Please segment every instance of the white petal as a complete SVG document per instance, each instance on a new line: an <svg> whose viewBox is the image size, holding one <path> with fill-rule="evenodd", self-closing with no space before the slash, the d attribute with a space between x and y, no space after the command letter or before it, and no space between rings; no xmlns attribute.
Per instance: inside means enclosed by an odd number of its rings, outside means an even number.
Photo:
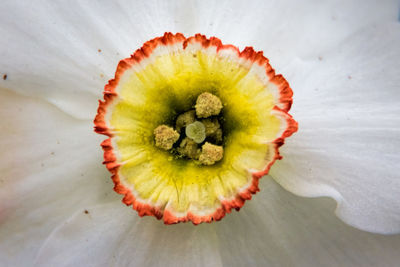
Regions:
<svg viewBox="0 0 400 267"><path fill-rule="evenodd" d="M252 45L259 49L264 49L267 56L279 66L283 66L295 56L312 56L317 52L333 46L360 27L378 21L394 20L397 15L397 1L364 1L361 6L357 0L349 1L297 1L293 0L272 2L264 1L170 1L166 2L152 1L113 1L109 2L91 1L38 1L31 3L10 0L2 1L0 12L1 34L0 44L2 59L0 63L0 72L8 74L8 81L3 85L26 95L33 95L41 97L56 105L61 109L79 118L93 118L104 83L113 76L118 60L128 56L144 42L167 31L180 31L189 36L198 32L219 37L226 43L232 43L241 47Z"/></svg>
<svg viewBox="0 0 400 267"><path fill-rule="evenodd" d="M313 57L317 58L320 53L333 47L359 29L371 24L397 20L398 12L398 2L394 0L382 2L370 1L364 1L362 6L358 0L352 1L316 1L312 0L300 1L295 0L275 1L244 1L239 0L235 1L201 1L200 4L194 6L189 4L185 5L183 11L189 13L186 20L192 25L192 29L188 29L187 34L198 32L219 37L224 42L237 45L241 48L252 46L257 50L264 50L264 55L270 59L272 66L277 68L280 73L280 67L286 65L296 57Z"/></svg>
<svg viewBox="0 0 400 267"><path fill-rule="evenodd" d="M399 174L400 148L400 95L399 91L400 77L400 23L390 23L371 27L360 31L334 50L322 55L321 60L309 61L298 59L288 68L288 78L295 93L294 104L291 112L299 123L299 132L287 140L286 145L281 149L284 159L271 169L271 175L286 188L297 194L305 196L331 196L338 202L337 215L347 223L365 230L382 233L400 233L400 178Z"/></svg>
<svg viewBox="0 0 400 267"><path fill-rule="evenodd" d="M153 217L139 218L134 210L117 202L111 204L88 208L89 214L78 212L53 232L41 250L37 260L38 266L160 266L184 266L222 266L218 251L218 244L215 232L215 225L201 225L196 227L191 224L182 224L167 226Z"/></svg>
<svg viewBox="0 0 400 267"><path fill-rule="evenodd" d="M335 217L332 211L334 207L334 201L326 198L310 199L297 197L286 191L267 177L262 178L260 186L261 190L239 213L230 215L218 225L217 233L220 241L221 255L224 261L224 266L372 266L396 266L400 259L397 251L400 244L400 236L387 237L360 231L345 224Z"/></svg>
<svg viewBox="0 0 400 267"><path fill-rule="evenodd" d="M101 97L102 90L107 80L112 77L119 59L126 57L141 44L134 30L135 24L128 23L129 19L122 7L115 3L100 5L91 3L85 4L78 1L74 3L44 1L30 5L25 2L10 1L4 4L0 14L3 26L0 31L3 37L0 42L0 46L4 52L4 59L1 63L1 71L8 74L6 86L28 95L34 95L44 98L65 111L79 118L93 118L98 104L97 99Z"/></svg>
<svg viewBox="0 0 400 267"><path fill-rule="evenodd" d="M377 266L395 266L400 259L397 249L400 244L400 236L390 237L376 235L360 231L346 225L333 215L334 202L328 199L306 199L295 196L284 190L271 179L265 177L261 183L262 191L238 213L234 212L219 222L194 226L190 223L166 226L152 217L140 218L128 207L115 203L88 208L90 214L76 213L52 233L40 251L37 261L38 266L206 266Z"/></svg>
<svg viewBox="0 0 400 267"><path fill-rule="evenodd" d="M0 133L0 146L3 151L0 155L0 259L1 265L12 266L30 266L40 247L53 228L76 211L83 212L87 206L121 198L111 191L113 186L105 169L101 164L102 155L99 143L101 138L92 132L92 121L79 121L66 115L53 106L49 104L31 97L22 97L1 88L0 93L0 118L2 126Z"/></svg>

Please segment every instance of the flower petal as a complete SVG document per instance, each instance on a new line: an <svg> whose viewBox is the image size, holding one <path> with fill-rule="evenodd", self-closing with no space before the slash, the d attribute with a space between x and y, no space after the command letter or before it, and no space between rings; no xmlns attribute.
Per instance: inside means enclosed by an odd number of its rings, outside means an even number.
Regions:
<svg viewBox="0 0 400 267"><path fill-rule="evenodd" d="M0 66L0 70L8 75L6 86L24 94L43 98L57 106L61 109L78 118L92 118L95 113L97 104L96 100L101 94L101 90L108 79L112 77L114 70L114 66L122 56L128 56L136 42L140 42L139 28L134 28L137 23L129 23L132 15L137 21L141 20L148 21L144 12L137 12L133 7L134 15L125 12L125 7L113 2L100 4L95 1L84 3L79 1L67 3L47 1L43 1L39 4L17 3L13 1L2 2L0 13L1 22L3 26L0 30L2 37L0 41L0 46L3 51ZM150 37L150 31L146 37Z"/></svg>
<svg viewBox="0 0 400 267"><path fill-rule="evenodd" d="M390 21L396 21L398 17L398 1L394 0L379 2L372 0L364 1L362 6L358 0L324 1L307 0L303 1L290 0L276 1L238 1L201 1L200 4L194 5L189 2L182 11L189 13L186 20L193 28L191 31L181 31L186 35L200 32L208 36L217 36L228 43L233 43L242 48L250 44L257 50L262 50L279 72L284 73L279 67L288 64L296 57L318 57L320 53L333 48L344 39L351 35L359 29L368 25ZM192 19L198 16L197 20Z"/></svg>
<svg viewBox="0 0 400 267"><path fill-rule="evenodd" d="M140 219L117 202L88 208L89 214L76 213L51 234L41 249L36 262L40 266L71 266L75 265L98 266L187 266L314 266L322 265L327 266L395 266L400 259L397 249L400 244L400 236L386 237L363 232L348 226L335 217L331 211L334 207L333 201L326 199L309 199L297 197L284 190L271 179L261 179L262 193L256 195L257 201L249 202L237 216L230 216L218 223L193 226L189 224L181 224L170 226L165 226L150 218Z"/></svg>
<svg viewBox="0 0 400 267"><path fill-rule="evenodd" d="M54 231L42 248L36 262L40 266L71 266L75 265L82 266L145 266L180 266L184 265L197 266L222 266L218 250L218 242L214 228L203 225L195 227L188 224L183 224L167 227L150 218L140 219L126 207L116 202L111 204L96 206L88 208L89 214L77 213Z"/></svg>
<svg viewBox="0 0 400 267"><path fill-rule="evenodd" d="M292 114L299 119L300 130L281 151L285 159L271 170L271 175L288 190L303 196L331 196L338 202L337 215L347 223L365 230L382 233L400 233L400 182L399 178L400 144L400 96L399 92L400 76L400 23L389 23L364 29L348 39L334 50L323 55L323 59L314 62L297 60L287 70L292 87L296 88L295 103Z"/></svg>
<svg viewBox="0 0 400 267"><path fill-rule="evenodd" d="M29 266L42 243L53 228L63 221L72 213L76 211L83 212L87 205L106 202L117 197L111 191L112 187L109 179L105 179L105 172L99 165L100 158L99 138L91 132L91 122L77 120L66 115L53 106L35 98L20 96L4 89L0 89L0 119L2 123L2 129L0 133L0 146L3 151L0 155L0 226L0 263L7 266Z"/></svg>
<svg viewBox="0 0 400 267"><path fill-rule="evenodd" d="M6 86L24 94L39 96L56 105L61 109L79 118L91 118L97 104L94 100L100 95L99 88L113 76L114 68L119 59L128 57L133 48L139 47L143 42L166 31L179 31L189 36L197 32L219 36L229 43L235 43L242 47L250 44L261 50L276 64L284 66L296 56L309 55L333 46L360 27L378 21L394 20L397 16L397 1L364 1L362 6L358 1L325 1L316 3L315 1L253 1L249 2L237 1L169 1L162 4L158 1L114 1L106 3L95 1L72 1L64 2L44 1L29 3L4 0L0 9L1 37L0 44L2 59L0 63L0 72L9 74Z"/></svg>
<svg viewBox="0 0 400 267"><path fill-rule="evenodd" d="M237 216L229 216L224 220L217 224L217 231L221 256L224 266L369 266L396 266L400 258L396 251L400 243L400 236L382 236L360 231L345 224L333 214L334 206L334 201L327 198L310 199L298 197L283 189L269 177L260 180L261 192L254 196L254 201L249 201Z"/></svg>

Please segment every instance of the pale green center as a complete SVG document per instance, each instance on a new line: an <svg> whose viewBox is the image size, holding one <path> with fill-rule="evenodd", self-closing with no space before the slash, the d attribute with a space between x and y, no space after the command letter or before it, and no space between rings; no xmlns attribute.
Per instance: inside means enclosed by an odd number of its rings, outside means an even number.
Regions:
<svg viewBox="0 0 400 267"><path fill-rule="evenodd" d="M206 136L205 128L204 124L198 121L196 121L186 126L185 132L187 137L191 138L194 141L199 144L203 142L205 140Z"/></svg>

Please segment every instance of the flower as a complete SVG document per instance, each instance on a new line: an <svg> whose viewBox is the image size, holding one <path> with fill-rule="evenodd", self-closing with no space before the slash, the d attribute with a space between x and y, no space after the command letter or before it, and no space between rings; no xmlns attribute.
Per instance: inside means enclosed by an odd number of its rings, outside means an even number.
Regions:
<svg viewBox="0 0 400 267"><path fill-rule="evenodd" d="M163 220L167 224L190 221L196 224L222 219L233 208L239 210L258 190L258 180L267 173L274 162L281 157L278 151L284 140L297 130L297 124L287 112L292 105L292 92L287 82L281 75L277 75L261 52L256 52L249 46L241 52L233 45L224 45L215 37L208 39L200 34L187 38L180 34L165 33L162 37L155 38L147 42L129 58L120 61L114 78L104 88L104 101L100 101L97 115L94 121L96 132L110 137L102 142L104 153L104 162L111 173L115 191L124 195L123 202L137 210L140 216L151 215ZM206 139L205 125L212 123L211 118L218 125L222 124L220 141L211 135ZM187 145L188 140L193 140L192 150L199 151L193 156L181 151ZM184 134L180 126L175 129L164 124L178 125L183 117L188 119Z"/></svg>
<svg viewBox="0 0 400 267"><path fill-rule="evenodd" d="M45 1L32 3L3 0L0 10L1 87L0 94L1 138L0 217L0 262L6 266L73 266L157 266L197 265L214 266L272 265L283 266L345 265L350 266L396 266L399 261L400 236L385 236L364 232L344 224L341 220L360 229L384 234L399 233L399 185L397 166L399 158L399 72L400 40L397 3L393 1L380 2L336 1L315 2L311 1L242 1L96 2L63 2ZM107 173L102 166L101 137L92 132L92 123L103 86L113 77L117 63L147 40L161 35L166 31L181 32L187 37L200 32L208 36L215 36L242 49L249 44L264 52L278 73L284 73L294 92L294 104L290 112L299 123L301 129L279 150L284 159L275 163L267 176L260 180L261 191L237 213L229 215L220 222L195 226L188 224L166 226L151 218L139 218L131 209L121 204ZM320 198L301 198L289 192L303 196Z"/></svg>

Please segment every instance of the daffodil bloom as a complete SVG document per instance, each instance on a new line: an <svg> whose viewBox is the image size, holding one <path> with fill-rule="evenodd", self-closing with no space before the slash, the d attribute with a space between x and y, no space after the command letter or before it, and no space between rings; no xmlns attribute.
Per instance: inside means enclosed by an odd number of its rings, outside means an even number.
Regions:
<svg viewBox="0 0 400 267"><path fill-rule="evenodd" d="M399 261L400 236L379 235L400 233L400 187L398 169L400 141L400 48L400 27L397 1L184 1L47 1L23 2L6 0L0 5L0 66L1 166L0 187L0 266L322 266L397 266ZM115 88L117 95L107 108L106 128L96 128L112 136L109 140L93 132L93 123L104 86L117 76L115 72L120 61L128 58L147 41L162 35L166 32L182 33L182 42L199 32L208 38L216 37L244 52L247 45L263 53L277 73L282 73L293 91L293 104L290 110L273 93L272 84L247 95L233 85L235 77L255 67L232 57L234 53L217 55L204 47L188 50L178 47L179 53L164 54L126 69L132 73ZM230 190L211 183L199 185L212 170L228 173L231 166L263 171L274 155L266 148L259 153L248 153L249 143L270 145L296 120L300 128L278 149L282 160L277 160L258 184L260 191L238 211L225 216L221 221L194 225L190 223L166 225L150 216L141 218L131 207L123 204L107 171L100 163L104 160L100 142L107 151L112 145L115 159L105 163L118 163L121 184L130 187L130 191L121 191L125 203L135 205L128 192L132 192L136 202L149 205L150 209L137 208L139 215L161 215L170 223L192 220L195 224L223 218L209 216L238 194L249 176L226 176L224 181L232 181ZM156 146L152 133L160 125L168 125L181 136L189 139L182 146L211 143L209 139L197 138L198 133L206 133L209 125L218 125L209 118L215 118L221 128L221 136L222 158L209 164L196 165L195 153L189 160L177 139L174 153ZM177 116L190 112L196 104L196 97L207 91L222 100L221 113L207 118L196 115L196 121L178 123ZM165 96L151 89L173 84L170 88L180 88L186 93L174 95L187 99L173 106ZM259 126L232 130L225 123L244 111L251 115L239 117ZM198 67L202 60L215 62L215 76L200 74ZM153 163L167 173L154 177L147 168ZM178 192L169 193L169 179L181 182ZM142 141L132 133L145 128L148 134ZM142 149L151 155L145 164L133 164L142 161ZM246 89L255 90L257 83L247 78ZM163 185L164 194L154 194L154 185ZM236 68L235 75L221 75L228 67ZM185 160L187 167L177 171L179 160ZM190 81L196 81L207 89L198 90ZM143 113L130 112L138 106L147 110ZM274 104L281 110L279 114L270 113ZM158 76L145 67L162 70ZM217 80L220 86L211 86L205 82Z"/></svg>

